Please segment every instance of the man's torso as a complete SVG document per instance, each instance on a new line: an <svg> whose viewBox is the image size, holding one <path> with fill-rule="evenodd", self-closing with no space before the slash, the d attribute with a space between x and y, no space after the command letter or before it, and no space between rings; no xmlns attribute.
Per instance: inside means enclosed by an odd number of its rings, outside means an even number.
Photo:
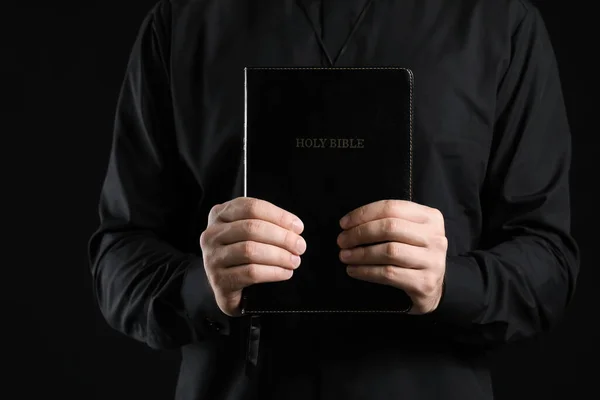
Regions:
<svg viewBox="0 0 600 400"><path fill-rule="evenodd" d="M394 66L410 68L414 74L415 129L414 134L414 201L440 209L445 217L450 256L477 248L483 218L479 198L492 145L497 88L509 60L511 32L527 10L519 0L410 0L406 1L374 0L335 66ZM199 0L195 1L172 1L172 18L170 74L175 114L177 148L200 190L194 235L203 231L210 208L242 194L242 146L244 127L244 67L329 66L307 15L321 33L329 54L335 59L367 0L308 1ZM295 320L290 329L265 327L261 344L263 371L275 374L271 386L288 391L272 398L291 400L315 394L315 399L377 400L416 399L479 399L492 397L489 377L480 353L471 354L444 342L436 336L434 324L417 329L414 323L367 319L339 324L347 330L328 330L321 339L318 325L298 330L307 321ZM243 327L239 324L232 335L184 348L178 399L242 399L249 386L244 370ZM271 338L293 335L293 340L283 341ZM259 400L270 398L264 393Z"/></svg>

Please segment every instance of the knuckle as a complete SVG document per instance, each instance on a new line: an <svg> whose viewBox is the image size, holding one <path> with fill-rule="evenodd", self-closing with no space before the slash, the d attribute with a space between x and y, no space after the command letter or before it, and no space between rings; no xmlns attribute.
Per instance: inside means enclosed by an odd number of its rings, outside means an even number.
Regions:
<svg viewBox="0 0 600 400"><path fill-rule="evenodd" d="M205 230L200 234L199 241L199 242L201 249L204 249L206 246L208 242L207 231Z"/></svg>
<svg viewBox="0 0 600 400"><path fill-rule="evenodd" d="M258 265L256 264L249 264L246 271L248 280L252 283L255 284L255 283L259 283L260 279L260 269Z"/></svg>
<svg viewBox="0 0 600 400"><path fill-rule="evenodd" d="M255 220L249 219L251 220L246 220L243 225L243 230L249 235L247 236L252 236L256 235L259 231L260 229L260 225L261 225L259 220Z"/></svg>
<svg viewBox="0 0 600 400"><path fill-rule="evenodd" d="M212 288L215 289L220 290L226 286L226 279L224 279L223 274L218 273L218 271L212 271L207 269L207 278Z"/></svg>
<svg viewBox="0 0 600 400"><path fill-rule="evenodd" d="M201 246L200 253L203 260L204 267L206 270L210 269L212 262L212 258L214 258L214 253L217 251L213 250L215 249L211 250L206 246Z"/></svg>
<svg viewBox="0 0 600 400"><path fill-rule="evenodd" d="M244 205L245 213L246 211L247 216L252 217L254 217L258 215L258 210L260 206L260 204L258 200L253 198L251 199L247 199Z"/></svg>
<svg viewBox="0 0 600 400"><path fill-rule="evenodd" d="M228 219L226 214L235 214L234 212L236 205L237 204L232 201L228 201L228 202L220 204L216 210L216 215L215 220L219 220L223 221Z"/></svg>
<svg viewBox="0 0 600 400"><path fill-rule="evenodd" d="M279 248L280 249L276 249L277 256L276 254L277 260L276 265L283 267L283 268L294 267L293 263L291 258L292 254L286 250Z"/></svg>
<svg viewBox="0 0 600 400"><path fill-rule="evenodd" d="M388 259L392 259L396 258L399 254L399 249L397 245L393 242L390 242L385 245L385 252L384 250L385 255Z"/></svg>
<svg viewBox="0 0 600 400"><path fill-rule="evenodd" d="M284 233L283 241L286 247L291 250L295 250L296 248L296 244L300 237L291 231L286 230Z"/></svg>
<svg viewBox="0 0 600 400"><path fill-rule="evenodd" d="M366 207L364 206L362 206L358 208L357 213L358 220L361 222L365 220L366 211Z"/></svg>
<svg viewBox="0 0 600 400"><path fill-rule="evenodd" d="M214 277L216 267L212 255L206 254L208 253L203 253L203 259L204 267L207 277L210 277L212 274Z"/></svg>
<svg viewBox="0 0 600 400"><path fill-rule="evenodd" d="M442 213L439 209L434 207L430 207L429 209L431 217L437 219L439 219L440 217L444 217L442 215Z"/></svg>
<svg viewBox="0 0 600 400"><path fill-rule="evenodd" d="M435 208L430 208L430 217L432 222L436 223L436 225L440 225L440 223L443 227L444 222L444 218L443 214L439 209Z"/></svg>
<svg viewBox="0 0 600 400"><path fill-rule="evenodd" d="M213 276L217 278L221 275L221 270L223 267L223 259L222 255L217 251L210 252L203 252L204 264L207 275Z"/></svg>
<svg viewBox="0 0 600 400"><path fill-rule="evenodd" d="M398 224L396 220L391 218L387 219L386 219L383 225L383 229L385 233L391 233L395 232L398 228Z"/></svg>
<svg viewBox="0 0 600 400"><path fill-rule="evenodd" d="M215 277L215 274L212 269L209 261L208 263L205 259L204 261L204 267L205 273L209 281Z"/></svg>
<svg viewBox="0 0 600 400"><path fill-rule="evenodd" d="M434 277L430 274L424 274L421 280L419 280L416 288L419 293L424 296L428 296L434 292L436 286Z"/></svg>
<svg viewBox="0 0 600 400"><path fill-rule="evenodd" d="M395 267L391 265L388 265L383 268L383 276L385 280L389 281L393 281L396 275L396 267Z"/></svg>
<svg viewBox="0 0 600 400"><path fill-rule="evenodd" d="M390 200L386 200L384 203L383 208L384 214L387 215L392 215L394 211L395 206L395 202Z"/></svg>
<svg viewBox="0 0 600 400"><path fill-rule="evenodd" d="M446 250L448 246L448 240L446 236L440 235L434 235L429 238L429 244L431 248L442 250Z"/></svg>
<svg viewBox="0 0 600 400"><path fill-rule="evenodd" d="M446 251L448 248L448 240L446 236L444 235L440 235L438 241L438 245L440 249Z"/></svg>
<svg viewBox="0 0 600 400"><path fill-rule="evenodd" d="M242 253L244 258L248 260L252 260L256 255L257 250L256 248L256 244L250 241L244 241L242 245Z"/></svg>
<svg viewBox="0 0 600 400"><path fill-rule="evenodd" d="M220 212L223 208L223 205L221 204L216 204L212 206L209 212L208 218L209 222L216 220Z"/></svg>
<svg viewBox="0 0 600 400"><path fill-rule="evenodd" d="M351 231L351 235L348 236L360 242L363 237L364 239L365 233L365 231L363 226L356 226L358 227L354 227Z"/></svg>
<svg viewBox="0 0 600 400"><path fill-rule="evenodd" d="M287 226L287 223L288 217L286 212L282 210L281 209L278 213L277 222L278 220L278 225L282 227Z"/></svg>
<svg viewBox="0 0 600 400"><path fill-rule="evenodd" d="M200 244L203 249L208 247L214 243L215 242L215 238L218 234L220 230L218 226L219 225L209 225L205 230L201 232L199 239Z"/></svg>

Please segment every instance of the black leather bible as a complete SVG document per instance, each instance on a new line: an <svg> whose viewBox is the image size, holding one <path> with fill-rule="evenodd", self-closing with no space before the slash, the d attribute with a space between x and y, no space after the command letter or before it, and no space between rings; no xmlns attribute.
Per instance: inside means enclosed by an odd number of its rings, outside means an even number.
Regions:
<svg viewBox="0 0 600 400"><path fill-rule="evenodd" d="M300 266L289 281L257 284L243 290L242 314L286 313L404 313L411 307L410 299L401 289L357 280L348 276L345 265L340 261L337 237L341 232L339 221L345 214L363 205L385 199L412 200L413 74L409 69L396 67L331 68L245 68L244 195L266 200L297 215L304 222L305 228L302 234L308 245Z"/></svg>

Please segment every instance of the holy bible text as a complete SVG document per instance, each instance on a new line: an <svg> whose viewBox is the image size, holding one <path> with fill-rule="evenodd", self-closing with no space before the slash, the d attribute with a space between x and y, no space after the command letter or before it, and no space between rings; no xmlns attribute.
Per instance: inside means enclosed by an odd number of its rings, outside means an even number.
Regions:
<svg viewBox="0 0 600 400"><path fill-rule="evenodd" d="M296 148L326 148L349 149L363 149L365 146L364 139L360 138L296 138Z"/></svg>

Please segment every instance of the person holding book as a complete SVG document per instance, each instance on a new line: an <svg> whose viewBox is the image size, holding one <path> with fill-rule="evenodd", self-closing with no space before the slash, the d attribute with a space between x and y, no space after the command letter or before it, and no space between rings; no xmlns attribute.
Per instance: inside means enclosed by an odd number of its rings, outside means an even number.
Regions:
<svg viewBox="0 0 600 400"><path fill-rule="evenodd" d="M182 349L182 361L176 397L183 400L302 399L388 400L397 399L493 399L487 352L546 332L559 322L574 294L580 250L570 234L569 172L571 156L570 134L555 56L539 10L526 0L480 1L287 0L259 2L224 0L160 0L146 16L132 50L118 103L112 148L100 202L100 225L89 241L92 275L100 308L111 327L156 349ZM405 313L290 313L260 316L260 323L240 313L246 288L292 281L304 266L302 256L320 243L311 243L302 217L265 199L243 195L244 69L248 67L408 67L414 74L414 185L411 200L382 198L331 218L340 230L332 243L349 278L393 289L411 300Z"/></svg>

